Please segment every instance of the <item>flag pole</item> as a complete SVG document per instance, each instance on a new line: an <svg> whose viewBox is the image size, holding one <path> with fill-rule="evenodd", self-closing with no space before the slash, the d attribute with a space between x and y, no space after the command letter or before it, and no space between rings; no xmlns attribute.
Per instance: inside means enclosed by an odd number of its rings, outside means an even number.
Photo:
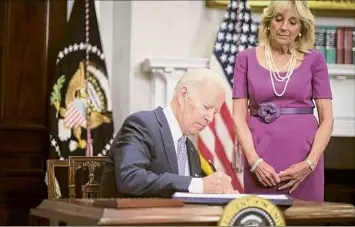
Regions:
<svg viewBox="0 0 355 227"><path fill-rule="evenodd" d="M232 166L236 173L242 173L243 167L241 157L242 159L241 152L241 148L239 143L236 137L236 135L234 135L233 140L233 153L232 159L233 157ZM236 2L238 6L237 8L236 17L236 21L235 28L233 29L237 29L237 27L240 27L241 20L239 19L239 15L241 12L239 5L240 5L240 0L237 0ZM238 47L240 43L240 34L238 34L237 37L236 46ZM232 1L229 3L232 4ZM236 53L235 57L237 55ZM234 128L235 130L235 127Z"/></svg>
<svg viewBox="0 0 355 227"><path fill-rule="evenodd" d="M86 47L85 74L86 89L87 101L87 112L86 110L87 116L86 114L87 120L87 143L86 156L93 156L92 143L91 135L90 122L90 104L91 106L90 100L90 96L88 90L89 73L88 69L89 63L89 51L90 51L89 47L90 43L89 41L90 31L90 26L89 22L90 22L89 16L90 10L90 5L89 0L85 0L85 41Z"/></svg>

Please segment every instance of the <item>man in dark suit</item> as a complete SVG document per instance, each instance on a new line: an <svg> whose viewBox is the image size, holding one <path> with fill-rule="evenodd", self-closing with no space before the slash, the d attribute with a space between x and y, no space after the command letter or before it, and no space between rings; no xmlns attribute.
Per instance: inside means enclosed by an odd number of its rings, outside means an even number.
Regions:
<svg viewBox="0 0 355 227"><path fill-rule="evenodd" d="M159 107L152 111L143 111L132 114L125 120L110 149L103 171L100 185L100 197L107 197L145 196L152 197L169 197L175 192L212 193L234 193L230 177L220 172L207 176L203 176L199 155L191 141L187 136L195 136L212 121L214 114L218 113L225 100L225 85L221 77L209 69L191 69L178 82L174 91L174 95L169 105L165 108Z"/></svg>

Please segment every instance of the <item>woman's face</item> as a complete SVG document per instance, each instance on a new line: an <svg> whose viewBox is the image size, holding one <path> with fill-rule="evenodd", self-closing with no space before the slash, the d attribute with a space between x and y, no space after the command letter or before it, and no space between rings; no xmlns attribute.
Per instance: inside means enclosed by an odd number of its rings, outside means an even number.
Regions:
<svg viewBox="0 0 355 227"><path fill-rule="evenodd" d="M301 22L295 10L292 6L287 6L289 7L284 7L271 19L270 26L270 32L271 40L273 40L276 44L283 45L292 45L295 41L295 39L299 36L301 28Z"/></svg>

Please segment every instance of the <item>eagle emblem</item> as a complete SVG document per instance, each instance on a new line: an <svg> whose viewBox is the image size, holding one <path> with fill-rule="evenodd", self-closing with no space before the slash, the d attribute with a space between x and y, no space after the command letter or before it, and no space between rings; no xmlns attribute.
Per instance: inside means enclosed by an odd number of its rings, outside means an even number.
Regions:
<svg viewBox="0 0 355 227"><path fill-rule="evenodd" d="M50 99L53 106L56 110L56 117L58 120L58 138L62 141L66 141L71 138L73 133L75 139L72 139L69 143L69 150L72 152L79 148L81 149L85 149L87 145L85 140L82 137L82 129L87 129L88 127L92 130L104 124L112 123L112 110L109 83L108 79L102 69L101 70L90 61L85 71L85 63L81 61L78 68L68 83L64 103L62 100L61 90L63 89L65 82L65 75L60 76L55 84L54 84Z"/></svg>

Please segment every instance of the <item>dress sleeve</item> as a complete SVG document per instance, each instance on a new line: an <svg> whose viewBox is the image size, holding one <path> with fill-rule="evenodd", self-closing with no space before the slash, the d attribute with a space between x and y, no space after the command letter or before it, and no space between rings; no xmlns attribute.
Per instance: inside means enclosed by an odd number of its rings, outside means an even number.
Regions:
<svg viewBox="0 0 355 227"><path fill-rule="evenodd" d="M330 81L329 77L327 64L324 55L319 52L317 52L318 55L312 66L312 97L315 99L332 99L332 93L330 85Z"/></svg>
<svg viewBox="0 0 355 227"><path fill-rule="evenodd" d="M247 58L246 53L242 52L237 56L234 70L233 83L233 98L248 98L248 89L247 84L248 86L247 75Z"/></svg>

